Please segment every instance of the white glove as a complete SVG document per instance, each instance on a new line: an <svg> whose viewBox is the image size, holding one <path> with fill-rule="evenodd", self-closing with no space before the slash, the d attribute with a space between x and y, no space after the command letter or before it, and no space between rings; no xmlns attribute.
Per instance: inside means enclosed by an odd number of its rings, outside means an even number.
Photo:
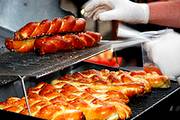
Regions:
<svg viewBox="0 0 180 120"><path fill-rule="evenodd" d="M180 75L180 34L177 33L173 31L170 32L163 35L159 38L156 38L150 42L148 42L145 44L145 48L148 54L148 55L153 62L160 68L161 72L169 77L169 78L174 79Z"/></svg>
<svg viewBox="0 0 180 120"><path fill-rule="evenodd" d="M98 19L103 21L118 20L129 23L148 23L149 17L149 6L146 4L135 3L128 0L89 0L84 6L84 16L86 17L93 18L94 20Z"/></svg>

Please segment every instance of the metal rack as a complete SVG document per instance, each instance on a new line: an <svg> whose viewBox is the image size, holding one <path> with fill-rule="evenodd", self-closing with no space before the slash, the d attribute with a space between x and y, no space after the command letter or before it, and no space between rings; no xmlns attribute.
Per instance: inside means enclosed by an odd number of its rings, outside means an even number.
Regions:
<svg viewBox="0 0 180 120"><path fill-rule="evenodd" d="M59 52L56 54L51 54L43 56L38 56L34 53L20 54L21 53L10 52L6 52L2 54L1 53L0 64L0 75L3 76L19 76L17 75L24 76L32 76L38 78L49 74L58 70L63 69L74 64L84 60L90 57L100 53L107 50L111 48L110 44L98 44L98 45L91 48L86 49L82 50L77 50L70 52Z"/></svg>

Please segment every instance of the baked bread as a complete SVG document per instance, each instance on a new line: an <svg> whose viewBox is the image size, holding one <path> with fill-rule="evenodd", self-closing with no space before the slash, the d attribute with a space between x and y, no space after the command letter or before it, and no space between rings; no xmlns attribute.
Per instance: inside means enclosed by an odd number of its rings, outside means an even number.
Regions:
<svg viewBox="0 0 180 120"><path fill-rule="evenodd" d="M43 82L34 87L27 89L29 103L32 116L45 119L50 119L54 120L65 119L69 120L73 119L80 120L84 119L91 120L116 120L120 119L124 120L130 117L132 113L131 109L127 104L132 96L145 94L146 92L150 92L152 87L158 87L162 88L165 78L163 81L159 80L158 84L162 83L160 86L156 86L156 82L149 82L149 79L147 79L150 74L142 71L127 72L125 71L110 71L106 69L98 71L99 70L92 69L78 72L71 74L67 74L55 80L50 84ZM25 98L10 97L5 101L0 103L0 109L27 115L29 114L25 102ZM155 78L159 75L155 74L156 77L151 78ZM164 77L161 74L160 77ZM158 79L155 80L158 81Z"/></svg>
<svg viewBox="0 0 180 120"><path fill-rule="evenodd" d="M98 43L102 38L102 36L100 33L89 31L85 31L85 27L86 23L85 19L81 18L76 18L73 16L66 16L63 18L56 18L51 21L49 20L43 20L40 22L30 22L14 33L14 38L6 38L5 41L5 45L8 50L15 52L24 53L35 52L39 55L42 55L50 53L55 53L59 51L68 51L76 49L83 49L88 47L92 47Z"/></svg>

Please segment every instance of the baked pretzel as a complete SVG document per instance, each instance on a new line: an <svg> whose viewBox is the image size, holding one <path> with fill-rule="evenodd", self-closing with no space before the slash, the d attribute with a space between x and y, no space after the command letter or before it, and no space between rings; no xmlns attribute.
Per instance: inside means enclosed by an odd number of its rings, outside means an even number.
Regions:
<svg viewBox="0 0 180 120"><path fill-rule="evenodd" d="M55 80L53 80L51 84L45 83L43 82L34 87L27 89L29 103L32 116L38 117L40 118L56 120L61 119L73 119L82 120L85 116L85 119L90 120L100 119L101 120L115 120L119 119L124 120L130 117L132 113L131 108L126 104L129 102L129 98L135 95L142 94L149 92L147 88L153 87L154 82L149 84L153 86L148 86L148 80L147 79L150 74L143 71L138 71L128 72L120 70L118 71L110 71L106 69L98 71L99 70L91 69L80 72L78 72L71 74L67 74ZM5 101L0 103L0 109L28 115L28 111L26 105L24 96L23 98L10 97ZM164 82L160 80L158 83L162 82L161 86ZM157 78L158 74L155 75Z"/></svg>
<svg viewBox="0 0 180 120"><path fill-rule="evenodd" d="M54 53L60 51L68 51L74 49L82 49L87 47L91 47L98 43L102 38L101 34L99 33L87 31L85 32L75 34L57 35L49 36L33 39L19 40L8 38L5 41L6 48L10 50L11 51L23 53L32 52L35 50L39 55L43 55L49 53Z"/></svg>
<svg viewBox="0 0 180 120"><path fill-rule="evenodd" d="M78 32L81 32L85 30L85 27L86 23L85 19L81 18L76 18L73 16L67 16L63 18L56 18L51 21L46 19L40 22L31 22L22 27L20 30L16 31L14 35L14 39L18 40L22 40L30 38L35 38L39 36L50 35L52 35L60 33Z"/></svg>

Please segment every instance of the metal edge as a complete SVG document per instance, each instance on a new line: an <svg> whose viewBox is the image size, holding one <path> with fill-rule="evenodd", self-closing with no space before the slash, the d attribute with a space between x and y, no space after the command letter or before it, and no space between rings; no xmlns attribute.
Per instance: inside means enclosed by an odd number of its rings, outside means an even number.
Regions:
<svg viewBox="0 0 180 120"><path fill-rule="evenodd" d="M158 104L170 96L174 93L178 91L179 89L180 91L180 85L178 88L171 92L167 95L155 103L153 104L149 107L137 115L132 118L130 118L130 120L134 120L139 117L146 112L151 109Z"/></svg>
<svg viewBox="0 0 180 120"><path fill-rule="evenodd" d="M79 59L79 57L78 57L74 59L73 60L75 61L77 61L70 64L62 66L56 65L51 66L48 68L46 68L43 70L40 71L39 69L39 72L32 73L27 76L35 76L37 79L41 77L45 76L54 72L58 72L56 71L61 70L65 68L75 64L89 58L101 53L110 49L111 49L111 44L104 44L104 45L101 49L103 50L97 50L99 51L93 54L89 55L88 54L88 53L84 55L82 56L87 56L86 55L88 56L81 59ZM42 74L42 72L41 71L46 71L46 73ZM54 70L49 70L47 69L51 69L53 67ZM69 61L72 61L72 59L71 60ZM82 57L81 55L80 58L81 57Z"/></svg>

